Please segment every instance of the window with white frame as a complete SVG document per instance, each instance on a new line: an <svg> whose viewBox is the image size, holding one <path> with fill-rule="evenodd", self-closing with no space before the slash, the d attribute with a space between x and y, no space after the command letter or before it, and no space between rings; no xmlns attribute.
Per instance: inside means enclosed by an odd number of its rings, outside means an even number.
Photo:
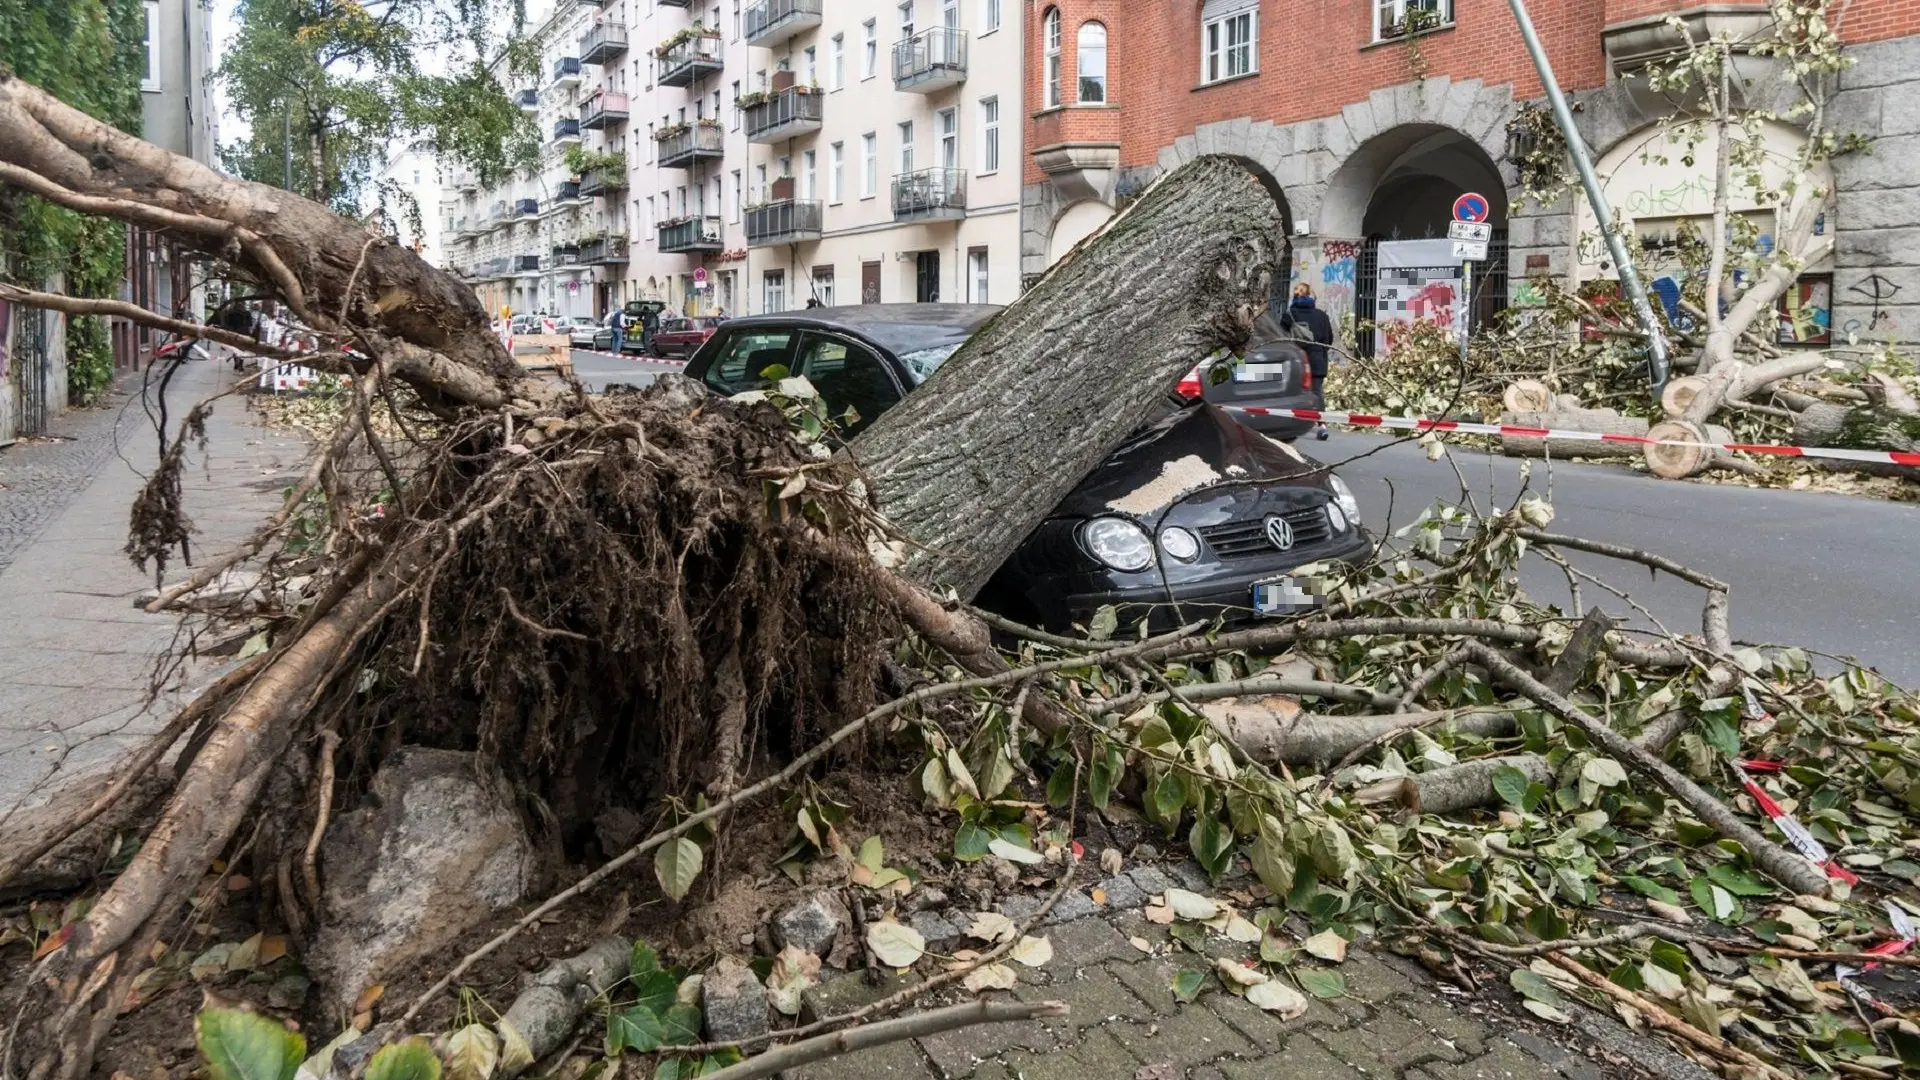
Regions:
<svg viewBox="0 0 1920 1080"><path fill-rule="evenodd" d="M981 34L992 33L1000 28L1002 16L1002 0L981 0Z"/></svg>
<svg viewBox="0 0 1920 1080"><path fill-rule="evenodd" d="M1061 18L1057 8L1050 8L1045 14L1043 22L1044 72L1044 108L1055 108L1061 104Z"/></svg>
<svg viewBox="0 0 1920 1080"><path fill-rule="evenodd" d="M844 34L835 34L831 40L831 66L830 70L831 84L831 89L838 90L845 86L845 45Z"/></svg>
<svg viewBox="0 0 1920 1080"><path fill-rule="evenodd" d="M912 37L915 31L914 8L913 0L904 0L898 6L900 38L904 40Z"/></svg>
<svg viewBox="0 0 1920 1080"><path fill-rule="evenodd" d="M878 41L876 20L870 19L863 24L864 36L861 79L873 78L876 74Z"/></svg>
<svg viewBox="0 0 1920 1080"><path fill-rule="evenodd" d="M769 270L764 272L763 281L763 312L768 313L780 312L786 310L785 288L785 270Z"/></svg>
<svg viewBox="0 0 1920 1080"><path fill-rule="evenodd" d="M869 132L862 135L861 148L861 198L873 198L877 192L877 133Z"/></svg>
<svg viewBox="0 0 1920 1080"><path fill-rule="evenodd" d="M939 137L938 153L941 168L951 170L959 169L958 132L958 108L948 108L937 113Z"/></svg>
<svg viewBox="0 0 1920 1080"><path fill-rule="evenodd" d="M942 25L951 29L958 29L960 25L960 17L959 0L943 0L942 17Z"/></svg>
<svg viewBox="0 0 1920 1080"><path fill-rule="evenodd" d="M803 53L802 75L807 86L819 86L817 67L817 51L815 46L807 46Z"/></svg>
<svg viewBox="0 0 1920 1080"><path fill-rule="evenodd" d="M742 37L743 18L742 9L742 0L733 0L732 7L732 40L737 41Z"/></svg>
<svg viewBox="0 0 1920 1080"><path fill-rule="evenodd" d="M834 141L829 148L828 201L834 204L840 203L844 196L844 143Z"/></svg>
<svg viewBox="0 0 1920 1080"><path fill-rule="evenodd" d="M145 65L140 86L142 91L158 93L161 89L159 66L159 49L158 34L160 21L158 0L148 0L144 5L144 41Z"/></svg>
<svg viewBox="0 0 1920 1080"><path fill-rule="evenodd" d="M732 187L732 197L731 218L735 223L740 220L744 203L743 194L743 176L741 170L736 169L731 171Z"/></svg>
<svg viewBox="0 0 1920 1080"><path fill-rule="evenodd" d="M1375 0L1374 11L1373 38L1377 41L1403 37L1408 33L1452 22L1452 0Z"/></svg>
<svg viewBox="0 0 1920 1080"><path fill-rule="evenodd" d="M816 200L817 151L808 150L803 153L801 182L802 190L801 199L808 201Z"/></svg>
<svg viewBox="0 0 1920 1080"><path fill-rule="evenodd" d="M814 295L824 307L835 307L835 274L833 266L817 266L812 269L812 287Z"/></svg>
<svg viewBox="0 0 1920 1080"><path fill-rule="evenodd" d="M755 173L753 197L756 203L762 203L766 201L769 195L768 186L768 172L767 165L762 164L755 167Z"/></svg>
<svg viewBox="0 0 1920 1080"><path fill-rule="evenodd" d="M989 281L988 253L985 247L969 250L968 263L969 299L971 303L982 304L988 303Z"/></svg>
<svg viewBox="0 0 1920 1080"><path fill-rule="evenodd" d="M1257 70L1257 8L1249 4L1241 10L1207 19L1203 23L1202 83L1206 84L1252 74Z"/></svg>
<svg viewBox="0 0 1920 1080"><path fill-rule="evenodd" d="M1107 30L1101 22L1091 21L1081 25L1077 34L1076 48L1078 91L1078 101L1082 103L1104 103L1107 99Z"/></svg>
<svg viewBox="0 0 1920 1080"><path fill-rule="evenodd" d="M914 126L912 120L898 123L898 138L899 148L897 173L904 174L913 172L915 164L914 145Z"/></svg>
<svg viewBox="0 0 1920 1080"><path fill-rule="evenodd" d="M979 174L985 175L997 172L1000 160L1000 105L997 96L982 99L980 103L980 117L981 121Z"/></svg>
<svg viewBox="0 0 1920 1080"><path fill-rule="evenodd" d="M730 87L730 103L732 107L732 126L734 130L739 130L741 122L741 111L739 107L739 99L741 95L741 81L733 80Z"/></svg>

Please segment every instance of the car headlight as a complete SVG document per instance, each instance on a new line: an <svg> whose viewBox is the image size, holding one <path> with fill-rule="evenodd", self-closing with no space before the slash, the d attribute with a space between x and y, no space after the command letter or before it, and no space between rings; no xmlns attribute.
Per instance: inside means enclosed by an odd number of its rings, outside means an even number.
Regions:
<svg viewBox="0 0 1920 1080"><path fill-rule="evenodd" d="M1332 530L1336 534L1346 531L1349 520L1337 502L1330 502L1325 507L1326 515Z"/></svg>
<svg viewBox="0 0 1920 1080"><path fill-rule="evenodd" d="M1335 497L1334 505L1338 507L1349 523L1356 525L1360 522L1360 513L1357 500L1350 487L1339 477L1330 473L1328 477L1329 485Z"/></svg>
<svg viewBox="0 0 1920 1080"><path fill-rule="evenodd" d="M1190 530L1176 526L1172 526L1161 530L1159 538L1162 550L1171 557L1181 562L1191 562L1198 556L1200 546L1198 539Z"/></svg>
<svg viewBox="0 0 1920 1080"><path fill-rule="evenodd" d="M1143 570L1150 566L1153 560L1153 545L1147 533L1131 521L1113 517L1100 517L1089 520L1080 529L1081 542L1088 553L1102 563L1116 570L1132 572Z"/></svg>

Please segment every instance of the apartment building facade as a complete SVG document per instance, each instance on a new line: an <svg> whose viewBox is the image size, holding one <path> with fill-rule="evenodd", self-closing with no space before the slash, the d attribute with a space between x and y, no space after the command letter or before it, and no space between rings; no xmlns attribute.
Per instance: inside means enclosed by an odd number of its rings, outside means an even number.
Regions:
<svg viewBox="0 0 1920 1080"><path fill-rule="evenodd" d="M601 316L625 302L648 299L685 314L750 314L821 304L955 300L1006 303L1019 291L1021 19L1014 0L558 0L537 31L546 47L544 86L513 88L549 138L540 172L484 191L470 176L455 174L441 213L449 266L472 282L489 308Z"/></svg>
<svg viewBox="0 0 1920 1080"><path fill-rule="evenodd" d="M1464 269L1444 239L1454 200L1470 190L1488 196L1493 232L1490 259L1475 272L1469 319L1535 300L1546 277L1575 287L1615 276L1579 198L1544 207L1523 197L1517 167L1545 96L1506 0L1388 0L1300 5L1267 0L1207 0L1156 6L1115 0L1037 0L1026 7L1027 138L1021 255L1025 274L1040 275L1160 175L1201 153L1229 154L1246 162L1282 203L1291 281L1309 283L1332 313L1382 321L1453 317ZM1812 182L1834 193L1818 229L1834 237L1834 252L1805 275L1783 303L1778 340L1788 346L1920 339L1920 74L1920 5L1899 0L1847 4L1836 28L1854 60L1828 113L1833 129L1874 139L1871 153L1843 155ZM1646 86L1644 66L1721 30L1748 41L1768 26L1767 3L1696 0L1535 0L1530 10L1617 212L1632 219L1642 237L1667 235L1711 218L1711 147L1687 155L1660 145L1658 122L1672 105ZM1670 310L1676 310L1683 267L1656 263L1641 269ZM1782 81L1757 58L1742 54L1756 105ZM1776 161L1789 161L1803 131L1781 122L1765 132ZM1736 196L1733 211L1754 216L1762 236L1771 236L1771 214L1762 201Z"/></svg>
<svg viewBox="0 0 1920 1080"><path fill-rule="evenodd" d="M443 266L446 258L442 246L444 216L442 179L438 162L429 145L414 142L393 154L382 170L372 195L377 209L387 217L400 244L413 250L432 265Z"/></svg>

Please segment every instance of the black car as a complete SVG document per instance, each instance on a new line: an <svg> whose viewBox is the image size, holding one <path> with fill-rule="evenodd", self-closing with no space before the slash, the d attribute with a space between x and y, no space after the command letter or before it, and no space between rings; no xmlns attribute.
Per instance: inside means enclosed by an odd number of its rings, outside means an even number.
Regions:
<svg viewBox="0 0 1920 1080"><path fill-rule="evenodd" d="M1291 572L1310 563L1362 560L1372 550L1351 491L1328 469L1216 407L1168 393L1163 414L1145 424L1076 487L1000 568L978 600L1016 620L1056 629L1087 623L1102 606L1115 605L1125 626L1145 617L1155 629L1221 615L1231 620L1302 611L1322 603L1315 584ZM898 304L817 309L728 320L692 357L685 375L725 395L764 388L761 372L776 366L809 379L834 417L854 409L852 435L923 382L999 309L988 305Z"/></svg>

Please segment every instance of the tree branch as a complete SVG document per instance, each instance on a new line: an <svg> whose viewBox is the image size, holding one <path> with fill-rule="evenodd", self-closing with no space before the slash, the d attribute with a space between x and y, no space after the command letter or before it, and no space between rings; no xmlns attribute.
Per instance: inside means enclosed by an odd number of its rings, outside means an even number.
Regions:
<svg viewBox="0 0 1920 1080"><path fill-rule="evenodd" d="M221 328L163 316L131 303L115 300L86 298L29 290L12 284L0 283L0 299L38 308L60 311L68 314L117 317L189 338L213 341L250 353L277 359L305 363L325 363L324 359L313 354L270 346L251 337Z"/></svg>
<svg viewBox="0 0 1920 1080"><path fill-rule="evenodd" d="M819 1060L905 1040L984 1023L1008 1022L1069 1015L1068 1005L1058 1001L1034 1003L980 1000L837 1032L770 1050L760 1055L706 1075L708 1080L757 1080Z"/></svg>

